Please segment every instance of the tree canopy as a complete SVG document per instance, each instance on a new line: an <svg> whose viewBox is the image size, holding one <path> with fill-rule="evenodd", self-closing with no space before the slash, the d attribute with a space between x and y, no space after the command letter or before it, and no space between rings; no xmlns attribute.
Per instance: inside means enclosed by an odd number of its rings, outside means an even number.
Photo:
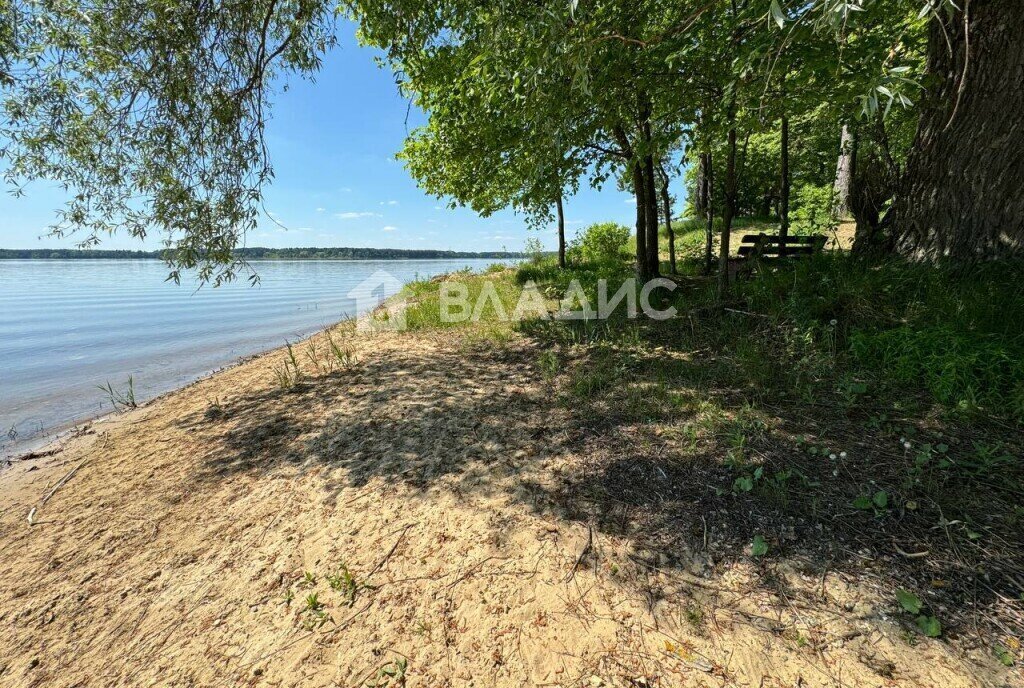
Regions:
<svg viewBox="0 0 1024 688"><path fill-rule="evenodd" d="M996 58L983 50L971 61L969 36L997 40L1012 30L1014 11L1010 0L979 0L961 9L950 0L667 0L530 3L513 0L483 4L462 0L261 0L243 5L172 0L117 0L102 6L5 0L0 36L0 151L7 180L16 193L32 178L56 179L70 194L54 231L81 233L82 244L93 245L114 230L142 238L156 232L166 243L174 270L197 269L202 280L231 279L243 263L233 250L259 219L262 191L274 176L263 134L274 80L313 75L336 40L338 14L358 22L360 39L383 50L401 88L428 117L427 125L412 132L399 156L426 191L487 214L510 206L544 222L556 202L585 182L598 187L613 179L637 198L637 265L643 275L657 274L658 170L671 151L687 148L692 166L707 153L717 206L726 218L784 205L779 184L800 183L826 184L844 124L857 132L860 205L883 212L893 200L889 224L864 213L864 242L916 256L991 255L1015 251L1023 232L1020 219L966 206L972 194L992 200L1009 188L996 182L1021 166L1020 144L1006 139L1012 124L989 99L1012 105L1022 89L995 90L993 71L1021 63L1021 47L1001 43ZM986 169L972 164L949 175L936 175L938 150L976 137L978 129L1009 143ZM778 184L780 120L783 124L787 171ZM913 188L917 205L900 199Z"/></svg>

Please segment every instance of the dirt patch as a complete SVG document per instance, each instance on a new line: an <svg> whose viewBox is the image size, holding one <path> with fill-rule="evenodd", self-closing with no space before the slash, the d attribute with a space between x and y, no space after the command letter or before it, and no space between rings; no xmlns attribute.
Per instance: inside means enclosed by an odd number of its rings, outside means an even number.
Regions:
<svg viewBox="0 0 1024 688"><path fill-rule="evenodd" d="M334 335L351 356L343 366L303 364L303 378L285 389L275 375L285 354L273 351L106 423L54 455L18 463L0 478L0 684L18 686L126 685L717 686L979 686L1020 684L1020 678L980 651L969 653L941 640L913 637L869 578L817 571L798 558L715 557L713 544L718 513L691 509L687 542L652 540L648 513L687 499L685 467L659 463L657 443L609 438L553 400L552 385L537 372L535 345L521 337L500 345L467 344L454 334L358 335L338 328ZM621 509L584 509L588 493L603 506L619 502ZM40 508L40 500L73 470L77 472Z"/></svg>

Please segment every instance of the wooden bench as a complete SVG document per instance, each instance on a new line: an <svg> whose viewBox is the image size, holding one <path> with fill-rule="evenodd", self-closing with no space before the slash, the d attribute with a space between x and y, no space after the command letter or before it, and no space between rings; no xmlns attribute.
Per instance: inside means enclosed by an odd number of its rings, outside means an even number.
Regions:
<svg viewBox="0 0 1024 688"><path fill-rule="evenodd" d="M758 261L767 259L792 258L798 258L816 255L823 250L827 241L827 237L823 235L797 236L790 236L786 238L784 250L782 241L780 236L761 233L743 235L738 251L740 256L749 261Z"/></svg>

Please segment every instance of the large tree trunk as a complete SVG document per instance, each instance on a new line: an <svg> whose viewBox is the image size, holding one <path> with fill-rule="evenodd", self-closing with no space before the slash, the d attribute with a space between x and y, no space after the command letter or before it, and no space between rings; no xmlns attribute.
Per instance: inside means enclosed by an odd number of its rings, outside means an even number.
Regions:
<svg viewBox="0 0 1024 688"><path fill-rule="evenodd" d="M660 273L659 217L655 177L654 173L653 156L647 155L644 160L644 179L646 187L646 204L645 215L647 223L647 246L648 272L651 277L658 277Z"/></svg>
<svg viewBox="0 0 1024 688"><path fill-rule="evenodd" d="M669 244L669 248L670 268L671 274L677 274L677 269L675 247L675 237L671 222L672 222L671 213L672 209L671 204L671 198L669 192L669 177L664 168L664 166L659 164L660 178L661 182L660 187L664 218Z"/></svg>
<svg viewBox="0 0 1024 688"><path fill-rule="evenodd" d="M646 281L650 279L649 264L647 256L646 186L641 163L635 159L632 163L632 172L634 192L636 200L636 256L638 276L641 281Z"/></svg>
<svg viewBox="0 0 1024 688"><path fill-rule="evenodd" d="M720 300L724 299L728 291L729 281L730 233L736 207L737 185L736 163L737 143L737 135L735 127L729 129L725 187L725 207L723 213L723 221L721 233L719 259L718 296Z"/></svg>
<svg viewBox="0 0 1024 688"><path fill-rule="evenodd" d="M1024 133L1020 124L1024 108L1024 14L1020 0L962 0L960 9L942 26L934 19L929 44L928 70L936 85L925 100L922 116L902 183L886 221L898 251L909 257L933 260L943 257L965 260L996 258L1020 253L1024 240L1024 193L1020 193L1024 172Z"/></svg>
<svg viewBox="0 0 1024 688"><path fill-rule="evenodd" d="M558 261L559 267L564 269L566 266L566 253L565 226L563 206L563 198L560 190L555 201L557 216L558 238Z"/></svg>
<svg viewBox="0 0 1024 688"><path fill-rule="evenodd" d="M781 122L780 199L780 244L779 253L784 256L786 252L786 241L788 237L790 225L789 219L790 193L790 150L789 121L787 116L783 116Z"/></svg>
<svg viewBox="0 0 1024 688"><path fill-rule="evenodd" d="M843 124L841 132L840 150L838 156L837 169L833 191L833 213L836 218L841 219L849 216L851 212L850 197L853 174L853 135L849 125Z"/></svg>
<svg viewBox="0 0 1024 688"><path fill-rule="evenodd" d="M705 257L704 266L705 274L710 275L713 267L714 208L713 197L713 175L712 156L711 151L700 155L700 167L705 172L702 176L704 184L702 191L705 201L705 217L706 221L705 244Z"/></svg>

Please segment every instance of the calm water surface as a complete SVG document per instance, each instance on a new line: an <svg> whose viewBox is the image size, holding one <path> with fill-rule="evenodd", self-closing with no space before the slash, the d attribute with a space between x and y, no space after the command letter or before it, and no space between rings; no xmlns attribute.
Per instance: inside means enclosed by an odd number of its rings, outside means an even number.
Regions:
<svg viewBox="0 0 1024 688"><path fill-rule="evenodd" d="M356 313L357 305L348 293L380 270L402 283L467 267L479 269L495 261L462 259L393 261L261 261L253 264L262 280L255 288L242 281L215 289L165 282L167 267L155 260L0 260L0 456L14 454L71 424L112 410L99 387L109 382L121 390L131 374L139 402L175 388L239 358L282 345ZM393 282L373 291L378 301L398 290Z"/></svg>

